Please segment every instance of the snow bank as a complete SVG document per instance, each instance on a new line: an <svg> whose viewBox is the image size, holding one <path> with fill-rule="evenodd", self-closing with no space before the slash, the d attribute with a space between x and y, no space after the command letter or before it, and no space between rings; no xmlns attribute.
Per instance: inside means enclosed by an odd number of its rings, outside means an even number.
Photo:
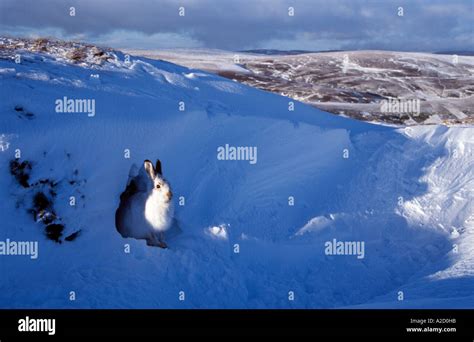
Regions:
<svg viewBox="0 0 474 342"><path fill-rule="evenodd" d="M72 308L320 308L353 306L378 307L473 307L473 231L474 127L414 127L408 131L341 118L296 102L295 111L288 111L288 99L208 74L167 63L132 56L129 63L121 52L106 52L110 58L103 62L79 65L62 57L68 51L43 53L22 50L22 64L4 56L0 60L0 199L0 241L38 241L38 259L1 255L0 307L4 308L25 307ZM182 233L167 238L168 250L148 247L144 241L122 238L114 226L114 216L131 164L160 158L174 193L177 220ZM29 211L35 191L49 189L44 179L54 182L53 208L64 229L58 243L46 238L43 223L34 221ZM95 117L80 113L56 113L54 102L62 97L95 100ZM245 160L218 160L217 149L226 145L258 148L258 163L252 164ZM332 240L364 242L365 251L363 259L352 255L326 255L324 245ZM28 182L41 184L24 189L10 173L9 164L18 152L32 164ZM80 229L81 233L72 242L64 239ZM398 301L399 291L404 291L404 301ZM288 291L295 293L294 300L289 300Z"/></svg>

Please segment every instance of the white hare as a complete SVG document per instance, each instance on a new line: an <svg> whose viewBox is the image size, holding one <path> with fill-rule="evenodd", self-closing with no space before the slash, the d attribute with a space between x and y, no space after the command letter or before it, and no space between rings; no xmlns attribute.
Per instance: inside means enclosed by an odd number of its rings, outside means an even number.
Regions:
<svg viewBox="0 0 474 342"><path fill-rule="evenodd" d="M148 245L167 248L164 238L164 232L168 230L172 225L173 221L174 209L172 199L172 192L169 184L162 176L161 161L157 160L155 168L150 160L145 160L143 166L138 170L134 164L131 169L128 182L125 190L120 197L120 205L116 212L115 219L116 227L119 233L124 237L130 237L138 239L145 239Z"/></svg>

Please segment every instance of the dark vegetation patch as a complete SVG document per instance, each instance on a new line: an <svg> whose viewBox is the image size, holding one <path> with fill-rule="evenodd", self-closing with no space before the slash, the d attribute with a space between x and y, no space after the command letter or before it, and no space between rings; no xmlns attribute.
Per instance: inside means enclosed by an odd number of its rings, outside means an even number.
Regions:
<svg viewBox="0 0 474 342"><path fill-rule="evenodd" d="M54 223L46 226L45 231L48 238L56 242L61 243L60 237L62 236L62 233L64 229L64 225L62 224L58 224Z"/></svg>
<svg viewBox="0 0 474 342"><path fill-rule="evenodd" d="M39 222L40 221L47 225L52 223L58 218L52 206L52 201L42 192L37 192L33 198L33 207L31 210L34 216L35 221Z"/></svg>
<svg viewBox="0 0 474 342"><path fill-rule="evenodd" d="M10 161L10 172L15 178L20 185L25 188L29 188L29 180L32 167L31 163L29 161L25 161L21 162L20 161L19 159L15 159Z"/></svg>
<svg viewBox="0 0 474 342"><path fill-rule="evenodd" d="M14 108L14 110L18 118L23 119L31 120L35 118L35 115L32 113L26 110L21 106L20 105L16 105Z"/></svg>
<svg viewBox="0 0 474 342"><path fill-rule="evenodd" d="M77 63L78 62L84 61L86 59L87 55L86 51L84 47L79 47L81 48L76 48L67 53L66 57L73 61Z"/></svg>
<svg viewBox="0 0 474 342"><path fill-rule="evenodd" d="M33 204L36 210L37 209L39 211L43 211L48 209L51 207L51 203L47 197L41 192L37 192L39 193L36 193L33 199Z"/></svg>
<svg viewBox="0 0 474 342"><path fill-rule="evenodd" d="M75 232L66 237L65 238L66 241L74 241L80 234L82 230L79 230Z"/></svg>
<svg viewBox="0 0 474 342"><path fill-rule="evenodd" d="M44 228L44 232L47 238L58 243L62 242L63 234L66 228L61 219L57 214L54 208L54 201L57 195L57 188L61 181L56 181L50 178L42 178L34 182L30 183L30 177L32 169L32 163L27 160L14 159L10 161L10 172L17 182L22 188L27 189L27 194L31 194L30 200L31 206L26 210L31 214L34 221L42 224ZM66 241L74 241L80 235L81 231L80 229L63 238ZM80 185L85 183L85 180L79 180L66 180L67 184L72 185L76 184ZM23 198L20 202L17 202L17 208L25 205ZM73 178L76 178L79 170L75 169L73 173ZM80 198L84 201L85 195L81 194Z"/></svg>

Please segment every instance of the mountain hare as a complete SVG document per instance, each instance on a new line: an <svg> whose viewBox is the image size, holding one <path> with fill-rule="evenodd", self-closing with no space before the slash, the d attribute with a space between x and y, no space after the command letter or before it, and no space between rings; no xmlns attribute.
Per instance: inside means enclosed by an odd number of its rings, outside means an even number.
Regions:
<svg viewBox="0 0 474 342"><path fill-rule="evenodd" d="M157 160L155 168L150 160L145 160L143 166L138 170L134 164L131 169L126 189L120 196L120 205L116 212L115 219L116 227L119 233L124 237L130 237L138 239L145 239L150 246L157 246L163 248L168 248L164 241L164 233L172 226L174 210L172 200L172 192L169 184L162 176L161 161Z"/></svg>

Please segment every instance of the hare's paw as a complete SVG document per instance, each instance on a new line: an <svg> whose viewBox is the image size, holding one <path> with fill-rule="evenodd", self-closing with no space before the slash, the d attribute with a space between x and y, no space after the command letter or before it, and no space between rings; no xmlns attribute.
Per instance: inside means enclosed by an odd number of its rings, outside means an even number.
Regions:
<svg viewBox="0 0 474 342"><path fill-rule="evenodd" d="M155 239L149 238L145 240L147 241L146 242L147 246L158 246L158 245Z"/></svg>

